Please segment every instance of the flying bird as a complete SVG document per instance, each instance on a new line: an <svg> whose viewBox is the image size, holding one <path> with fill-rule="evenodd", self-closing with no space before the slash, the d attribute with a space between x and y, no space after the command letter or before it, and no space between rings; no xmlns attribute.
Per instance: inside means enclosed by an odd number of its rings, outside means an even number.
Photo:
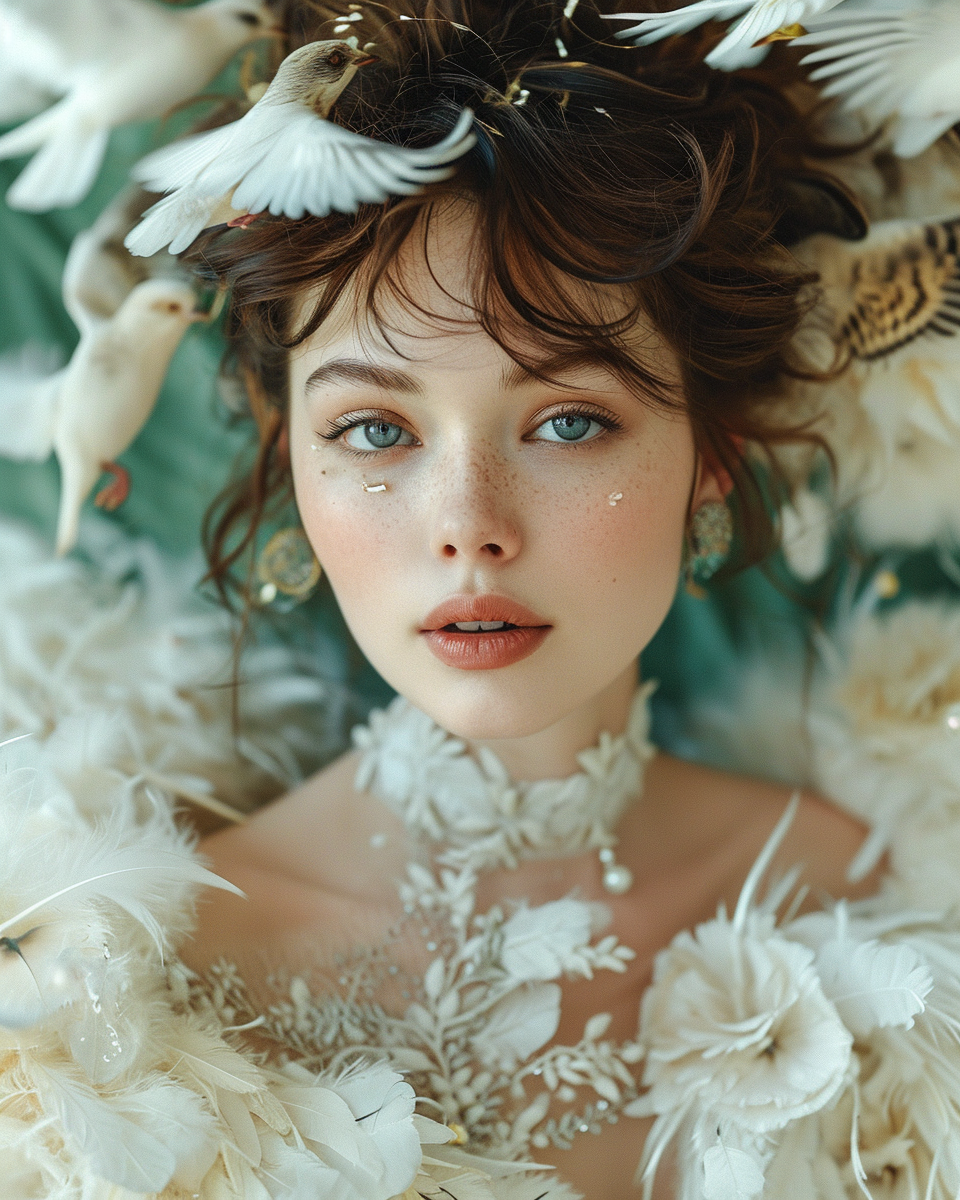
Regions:
<svg viewBox="0 0 960 1200"><path fill-rule="evenodd" d="M3 38L0 54L0 111L15 115L18 102L28 109L47 97L61 99L0 139L0 158L34 155L6 195L10 206L34 212L73 205L83 200L98 174L111 129L129 122L158 118L173 106L199 93L244 45L275 32L275 20L265 0L209 0L193 8L175 7L149 0L0 0L0 32Z"/></svg>
<svg viewBox="0 0 960 1200"><path fill-rule="evenodd" d="M0 455L43 462L54 451L61 467L61 490L57 534L57 553L66 553L76 541L81 506L104 470L115 477L98 495L97 504L112 510L125 500L129 485L127 473L113 461L132 443L152 411L173 355L188 326L207 317L196 310L193 288L178 279L150 279L135 285L111 317L86 321L79 343L67 366L44 376L28 358L0 360Z"/></svg>
<svg viewBox="0 0 960 1200"><path fill-rule="evenodd" d="M606 19L636 21L640 23L616 34L621 39L635 38L635 45L646 45L676 34L686 33L709 21L726 21L739 18L725 37L706 57L706 62L713 67L730 71L754 65L762 59L767 49L763 42L783 29L796 24L805 24L809 18L835 7L842 0L699 0L693 4L665 13L628 13L604 14Z"/></svg>
<svg viewBox="0 0 960 1200"><path fill-rule="evenodd" d="M361 202L380 203L391 195L413 194L430 182L447 178L455 168L450 164L473 147L472 112L465 108L451 132L431 148L411 148L378 141L355 133L326 119L333 105L358 69L375 59L350 41L324 41L307 44L285 58L264 96L237 122L177 142L145 158L134 174L150 191L170 193L150 210L125 243L135 255L152 255L167 245L173 254L185 250L204 229L220 223L242 224L264 211L297 219L308 213L320 217L333 211L354 212Z"/></svg>
<svg viewBox="0 0 960 1200"><path fill-rule="evenodd" d="M815 47L801 61L812 68L810 80L825 85L822 92L829 97L841 97L846 107L862 111L876 127L889 121L893 150L900 157L914 157L960 120L960 4L955 0L906 0L895 5L859 4L854 1L833 14L807 22L807 33L794 41L799 47Z"/></svg>

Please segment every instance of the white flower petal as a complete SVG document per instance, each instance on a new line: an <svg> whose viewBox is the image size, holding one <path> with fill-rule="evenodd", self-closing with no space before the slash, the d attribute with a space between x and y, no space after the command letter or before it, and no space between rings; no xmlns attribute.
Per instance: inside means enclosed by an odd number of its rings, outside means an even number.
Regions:
<svg viewBox="0 0 960 1200"><path fill-rule="evenodd" d="M844 937L822 944L817 953L817 966L825 992L833 1002L847 1027L858 1037L864 1037L877 1028L896 1026L912 1029L915 1017L925 1010L925 999L933 987L933 979L929 969L915 950L906 944L886 945L874 940L857 944Z"/></svg>
<svg viewBox="0 0 960 1200"><path fill-rule="evenodd" d="M703 1161L704 1178L703 1187L703 1200L745 1200L760 1195L764 1186L764 1172L759 1162L749 1154L732 1146L726 1146L721 1142L706 1151Z"/></svg>

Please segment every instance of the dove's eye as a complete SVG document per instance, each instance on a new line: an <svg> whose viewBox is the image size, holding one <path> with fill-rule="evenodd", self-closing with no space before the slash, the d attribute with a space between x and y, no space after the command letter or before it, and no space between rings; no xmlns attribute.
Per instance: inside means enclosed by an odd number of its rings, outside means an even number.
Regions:
<svg viewBox="0 0 960 1200"><path fill-rule="evenodd" d="M339 68L344 65L346 59L344 54L338 51L331 54L327 60L327 64L335 68Z"/></svg>
<svg viewBox="0 0 960 1200"><path fill-rule="evenodd" d="M237 14L238 19L243 23L251 27L258 27L260 24L260 18L255 14L247 12L242 12Z"/></svg>

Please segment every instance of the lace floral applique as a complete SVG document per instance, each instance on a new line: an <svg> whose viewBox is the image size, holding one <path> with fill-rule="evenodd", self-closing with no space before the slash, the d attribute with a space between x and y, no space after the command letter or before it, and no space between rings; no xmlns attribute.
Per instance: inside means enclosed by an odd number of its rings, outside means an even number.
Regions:
<svg viewBox="0 0 960 1200"><path fill-rule="evenodd" d="M278 998L264 1010L255 1004L234 966L220 962L205 980L193 979L191 1003L214 1009L221 1022L235 1027L257 1022L257 1033L282 1046L279 1057L293 1057L310 1071L340 1069L358 1057L387 1058L434 1107L433 1116L458 1130L463 1142L484 1153L513 1161L549 1145L568 1148L577 1132L598 1132L639 1095L634 1071L643 1054L637 1041L615 1042L605 1037L611 1018L602 1012L591 1017L576 1045L550 1045L560 1023L561 978L590 978L601 969L622 972L634 955L613 936L595 936L608 917L604 906L568 897L536 907L518 906L476 912L474 871L441 866L436 872L413 862L400 889L405 915L393 938L415 933L430 961L417 979L393 962L387 945L338 960L332 989L325 994L298 977L275 983Z"/></svg>

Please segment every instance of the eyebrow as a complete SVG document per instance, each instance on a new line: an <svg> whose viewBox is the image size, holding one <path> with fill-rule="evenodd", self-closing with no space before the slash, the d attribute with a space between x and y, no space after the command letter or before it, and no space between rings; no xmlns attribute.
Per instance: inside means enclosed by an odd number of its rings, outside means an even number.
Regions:
<svg viewBox="0 0 960 1200"><path fill-rule="evenodd" d="M361 386L373 386L382 390L411 395L423 394L422 384L411 374L399 369L371 363L360 359L340 358L324 364L313 371L304 384L306 393L332 383L346 383ZM540 377L524 365L516 362L503 368L500 385L505 389L516 388L539 381ZM571 361L570 356L557 356L542 363L540 369L546 377L577 367L601 365L578 357ZM574 390L577 385L568 385Z"/></svg>
<svg viewBox="0 0 960 1200"><path fill-rule="evenodd" d="M565 384L553 377L573 370L592 367L604 370L604 364L598 361L582 355L559 354L551 357L538 364L536 372L520 363L515 362L504 369L501 375L501 386L505 389L516 388L532 383L541 382L545 379L562 387L568 387L572 390L578 390L577 384Z"/></svg>
<svg viewBox="0 0 960 1200"><path fill-rule="evenodd" d="M341 358L325 363L312 372L305 384L305 392L309 392L330 383L344 383L360 385L371 385L380 389L407 394L422 394L422 386L414 376L399 369L377 365L356 359Z"/></svg>

